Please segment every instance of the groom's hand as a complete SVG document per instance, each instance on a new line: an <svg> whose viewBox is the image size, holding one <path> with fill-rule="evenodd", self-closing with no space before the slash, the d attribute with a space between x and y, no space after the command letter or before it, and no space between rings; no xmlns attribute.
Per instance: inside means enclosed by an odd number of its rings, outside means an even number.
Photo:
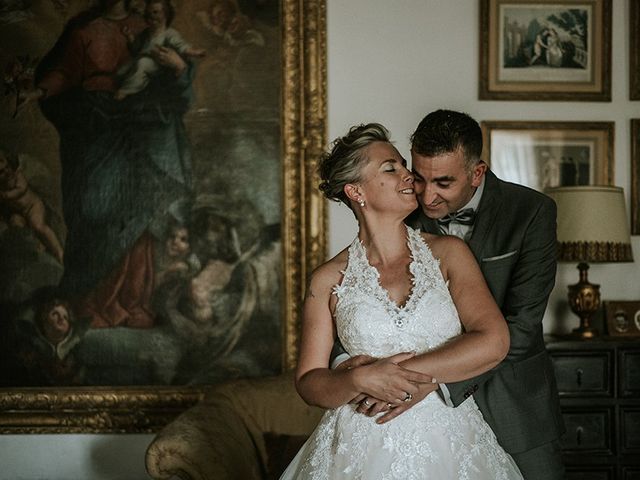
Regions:
<svg viewBox="0 0 640 480"><path fill-rule="evenodd" d="M417 384L418 393L413 395L413 397L410 401L404 402L398 406L394 406L393 408L387 408L386 413L375 420L377 424L383 424L395 418L411 408L430 394L439 388L438 384L434 383L423 383L418 385ZM386 411L381 409L380 411Z"/></svg>

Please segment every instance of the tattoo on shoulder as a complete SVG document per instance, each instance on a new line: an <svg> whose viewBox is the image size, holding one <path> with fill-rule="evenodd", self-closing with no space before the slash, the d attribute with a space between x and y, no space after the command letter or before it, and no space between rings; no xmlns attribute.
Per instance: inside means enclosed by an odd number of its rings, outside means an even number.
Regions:
<svg viewBox="0 0 640 480"><path fill-rule="evenodd" d="M307 283L305 293L305 299L310 298L315 298L315 296L311 287L311 283L312 281L313 275L310 275L307 281Z"/></svg>

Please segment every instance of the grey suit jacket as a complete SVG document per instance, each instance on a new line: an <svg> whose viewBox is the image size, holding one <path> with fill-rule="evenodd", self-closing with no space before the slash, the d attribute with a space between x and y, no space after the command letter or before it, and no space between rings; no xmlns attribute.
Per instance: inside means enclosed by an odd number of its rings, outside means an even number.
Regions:
<svg viewBox="0 0 640 480"><path fill-rule="evenodd" d="M476 378L447 385L453 402L456 406L472 395L503 447L510 453L520 453L558 438L564 430L553 367L543 340L542 321L547 302L555 282L556 266L556 205L550 198L532 189L500 180L491 171L487 171L484 189L469 245L478 262L489 287L508 324L511 343L510 350L505 360L494 369ZM419 210L407 219L407 223L424 231L438 234L437 222L427 217Z"/></svg>

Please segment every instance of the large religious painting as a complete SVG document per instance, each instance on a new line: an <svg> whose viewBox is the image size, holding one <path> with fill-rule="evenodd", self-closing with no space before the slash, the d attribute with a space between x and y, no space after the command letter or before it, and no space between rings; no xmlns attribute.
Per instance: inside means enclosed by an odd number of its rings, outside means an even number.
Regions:
<svg viewBox="0 0 640 480"><path fill-rule="evenodd" d="M314 187L315 164L324 143L325 96L324 1L264 0L30 0L5 3L0 9L0 65L5 75L0 117L0 432L78 431L151 431L200 397L206 386L234 378L275 375L293 366L296 354L296 333L305 274L324 258L324 208Z"/></svg>

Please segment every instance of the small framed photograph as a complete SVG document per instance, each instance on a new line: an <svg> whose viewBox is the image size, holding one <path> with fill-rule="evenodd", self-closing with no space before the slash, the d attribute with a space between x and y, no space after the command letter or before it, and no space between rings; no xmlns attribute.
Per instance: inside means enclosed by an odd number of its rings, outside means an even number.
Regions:
<svg viewBox="0 0 640 480"><path fill-rule="evenodd" d="M629 1L629 14L630 22L629 26L630 30L630 40L629 44L630 52L630 100L640 100L640 2L636 1Z"/></svg>
<svg viewBox="0 0 640 480"><path fill-rule="evenodd" d="M480 70L479 99L484 100L597 101L611 101L611 0L552 0L536 1L514 0L481 0L480 27Z"/></svg>
<svg viewBox="0 0 640 480"><path fill-rule="evenodd" d="M501 179L520 184L542 191L549 187L580 185L610 185L614 177L613 160L614 122L537 122L515 121L483 121L481 123L484 144L483 159Z"/></svg>
<svg viewBox="0 0 640 480"><path fill-rule="evenodd" d="M640 337L640 301L604 301L606 335L614 337Z"/></svg>
<svg viewBox="0 0 640 480"><path fill-rule="evenodd" d="M631 122L631 197L630 203L631 219L631 235L640 235L640 119L632 119Z"/></svg>

